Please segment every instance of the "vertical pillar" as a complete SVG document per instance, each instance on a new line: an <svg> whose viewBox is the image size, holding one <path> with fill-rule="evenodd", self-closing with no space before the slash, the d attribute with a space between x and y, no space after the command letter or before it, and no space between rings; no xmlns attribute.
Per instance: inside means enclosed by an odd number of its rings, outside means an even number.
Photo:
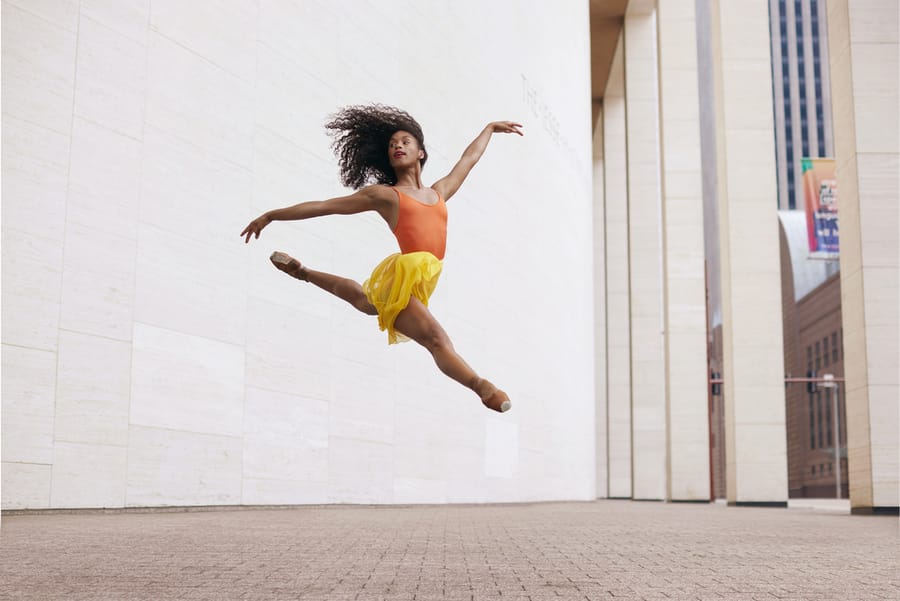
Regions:
<svg viewBox="0 0 900 601"><path fill-rule="evenodd" d="M628 498L632 497L631 438L631 369L628 210L625 89L624 84L624 56L623 37L619 37L604 95L603 113L605 226L606 306L606 340L607 406L608 496L615 498Z"/></svg>
<svg viewBox="0 0 900 601"><path fill-rule="evenodd" d="M630 2L624 23L627 126L627 145L631 322L632 392L632 438L633 497L637 499L666 499L666 433L662 223L660 185L659 117L655 1Z"/></svg>
<svg viewBox="0 0 900 601"><path fill-rule="evenodd" d="M668 445L668 498L675 500L708 500L710 496L709 483L709 438L706 363L706 323L704 257L704 230L696 20L693 0L658 0L659 77L662 150L662 181L665 249L666 381Z"/></svg>
<svg viewBox="0 0 900 601"><path fill-rule="evenodd" d="M828 0L828 29L836 169L839 195L841 288L850 500L855 513L898 511L898 397L898 330L900 326L898 284L898 174L900 170L900 142L898 134L898 4L893 0Z"/></svg>
<svg viewBox="0 0 900 601"><path fill-rule="evenodd" d="M607 332L606 318L605 200L604 191L603 106L595 107L597 114L593 136L593 194L594 270L594 315L595 363L594 367L595 381L595 454L596 476L596 498L608 498L607 362L606 341Z"/></svg>
<svg viewBox="0 0 900 601"><path fill-rule="evenodd" d="M781 292L771 77L768 4L761 2L733 2L729 0L713 0L711 18L716 106L717 154L723 333L724 385L726 432L726 487L729 504L787 505L787 466Z"/></svg>

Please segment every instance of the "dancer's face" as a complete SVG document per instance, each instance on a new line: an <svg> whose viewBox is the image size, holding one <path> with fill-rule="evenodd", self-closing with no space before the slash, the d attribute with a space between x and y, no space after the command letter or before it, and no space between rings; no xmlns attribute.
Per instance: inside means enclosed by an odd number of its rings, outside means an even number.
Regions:
<svg viewBox="0 0 900 601"><path fill-rule="evenodd" d="M410 133L400 129L391 136L388 146L388 151L390 163L394 169L412 166L425 157L424 151L420 147L416 138Z"/></svg>

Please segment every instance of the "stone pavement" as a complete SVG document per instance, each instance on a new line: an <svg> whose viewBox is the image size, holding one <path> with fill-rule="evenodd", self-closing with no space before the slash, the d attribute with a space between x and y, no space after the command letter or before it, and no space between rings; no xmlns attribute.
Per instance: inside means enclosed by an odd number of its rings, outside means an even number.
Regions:
<svg viewBox="0 0 900 601"><path fill-rule="evenodd" d="M619 501L511 505L447 506L341 506L177 512L4 515L0 532L0 599L69 600L297 600L334 601L417 600L521 601L702 599L715 600L839 600L900 599L897 518L841 515L803 510Z"/></svg>

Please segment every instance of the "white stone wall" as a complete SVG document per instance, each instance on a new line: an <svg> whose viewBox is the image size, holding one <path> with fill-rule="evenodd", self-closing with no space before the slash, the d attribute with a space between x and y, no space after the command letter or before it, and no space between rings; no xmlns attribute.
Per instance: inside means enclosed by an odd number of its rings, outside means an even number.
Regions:
<svg viewBox="0 0 900 601"><path fill-rule="evenodd" d="M2 261L2 504L4 508L87 507L231 504L459 502L588 499L595 497L591 154L588 7L585 2L411 2L237 0L221 3L162 0L2 1L3 150ZM431 157L424 174L429 183L447 172L470 139L491 119L517 119L525 124L526 138L498 137L451 204L448 255L432 307L469 363L509 391L515 408L504 416L488 413L466 389L440 375L426 352L412 343L390 348L374 321L317 289L291 280L271 267L266 258L275 248L293 253L311 266L361 280L396 244L378 216L331 217L304 223L274 224L247 247L237 235L250 219L268 208L343 194L322 122L341 105L378 101L404 107L422 123Z"/></svg>

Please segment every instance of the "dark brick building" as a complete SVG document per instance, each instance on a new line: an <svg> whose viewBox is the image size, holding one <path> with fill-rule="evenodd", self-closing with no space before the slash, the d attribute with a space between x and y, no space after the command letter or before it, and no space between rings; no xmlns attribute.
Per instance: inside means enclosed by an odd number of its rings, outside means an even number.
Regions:
<svg viewBox="0 0 900 601"><path fill-rule="evenodd" d="M780 211L781 223L782 290L785 373L787 377L823 376L828 373L839 379L844 376L841 323L840 275L835 266L809 260L805 245L805 225L801 225L802 215L788 215ZM794 498L836 498L839 477L842 498L848 497L844 390L841 385L831 388L820 385L786 384L786 409L789 474L789 497Z"/></svg>

